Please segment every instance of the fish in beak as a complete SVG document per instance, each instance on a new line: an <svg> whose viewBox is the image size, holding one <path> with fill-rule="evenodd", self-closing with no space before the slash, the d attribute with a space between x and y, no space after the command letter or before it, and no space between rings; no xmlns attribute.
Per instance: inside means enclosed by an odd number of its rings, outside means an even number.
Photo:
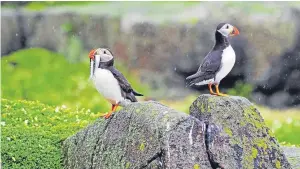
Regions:
<svg viewBox="0 0 300 169"><path fill-rule="evenodd" d="M92 49L94 50L91 50L89 54L90 62L90 75L89 80L91 80L94 74L96 66L95 57L95 55L96 49Z"/></svg>

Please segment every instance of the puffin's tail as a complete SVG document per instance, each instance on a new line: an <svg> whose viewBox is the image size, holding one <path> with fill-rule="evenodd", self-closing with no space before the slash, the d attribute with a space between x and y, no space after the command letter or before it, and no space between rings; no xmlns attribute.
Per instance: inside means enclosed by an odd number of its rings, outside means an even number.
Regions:
<svg viewBox="0 0 300 169"><path fill-rule="evenodd" d="M191 86L198 82L202 82L200 81L204 80L204 73L200 72L198 72L192 75L187 77L186 80L186 84L187 86Z"/></svg>
<svg viewBox="0 0 300 169"><path fill-rule="evenodd" d="M132 93L136 96L143 96L143 94L141 94L133 90Z"/></svg>

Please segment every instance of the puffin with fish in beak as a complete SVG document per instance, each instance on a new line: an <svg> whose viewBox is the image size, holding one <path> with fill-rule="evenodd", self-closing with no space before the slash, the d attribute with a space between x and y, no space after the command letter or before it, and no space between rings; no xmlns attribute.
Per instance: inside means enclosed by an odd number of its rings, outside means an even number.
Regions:
<svg viewBox="0 0 300 169"><path fill-rule="evenodd" d="M236 57L235 53L228 40L228 36L234 36L239 35L239 30L235 27L230 24L226 23L220 23L217 27L215 33L215 44L211 51L207 54L199 68L196 73L186 78L188 85L192 86L193 85L204 85L208 84L210 94L220 96L227 96L226 94L220 93L219 89L219 85L221 80L228 75L228 74L232 69L235 63ZM216 89L216 94L212 89L212 85L215 85Z"/></svg>
<svg viewBox="0 0 300 169"><path fill-rule="evenodd" d="M127 80L122 73L117 70L114 66L114 57L112 53L109 49L103 48L97 48L99 49L94 49L90 51L89 55L90 61L90 78L93 82L97 91L101 94L112 104L112 108L110 112L106 113L104 116L106 119L110 117L115 110L116 110L118 106L125 106L131 102L137 102L136 96L143 96L143 95L135 91Z"/></svg>

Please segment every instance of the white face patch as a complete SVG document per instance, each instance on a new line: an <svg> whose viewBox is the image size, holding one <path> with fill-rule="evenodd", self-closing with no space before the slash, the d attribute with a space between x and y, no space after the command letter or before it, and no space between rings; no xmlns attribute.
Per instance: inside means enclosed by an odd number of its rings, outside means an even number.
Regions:
<svg viewBox="0 0 300 169"><path fill-rule="evenodd" d="M223 36L228 37L233 30L235 28L233 26L229 24L225 24L223 27L218 30L217 31L221 33Z"/></svg>

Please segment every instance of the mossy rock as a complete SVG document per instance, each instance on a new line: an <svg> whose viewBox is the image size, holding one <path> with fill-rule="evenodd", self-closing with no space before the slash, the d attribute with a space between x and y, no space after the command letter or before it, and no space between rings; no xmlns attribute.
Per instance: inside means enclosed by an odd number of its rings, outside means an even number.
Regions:
<svg viewBox="0 0 300 169"><path fill-rule="evenodd" d="M211 167L207 155L205 145L205 125L195 118L184 113L178 112L156 102L144 102L134 103L124 108L120 111L115 113L110 119L99 119L93 124L89 126L75 135L70 137L63 143L64 163L65 168L79 169L86 168L118 168L122 169L135 168L193 168L210 169Z"/></svg>
<svg viewBox="0 0 300 169"><path fill-rule="evenodd" d="M291 168L277 141L270 130L265 124L263 119L258 111L253 104L249 102L246 98L233 96L229 97L221 97L209 95L200 95L190 108L190 114L206 124L206 144L208 151L208 155L213 168L217 168L218 167L227 169L228 168L244 169L273 168L282 168L287 169Z"/></svg>

